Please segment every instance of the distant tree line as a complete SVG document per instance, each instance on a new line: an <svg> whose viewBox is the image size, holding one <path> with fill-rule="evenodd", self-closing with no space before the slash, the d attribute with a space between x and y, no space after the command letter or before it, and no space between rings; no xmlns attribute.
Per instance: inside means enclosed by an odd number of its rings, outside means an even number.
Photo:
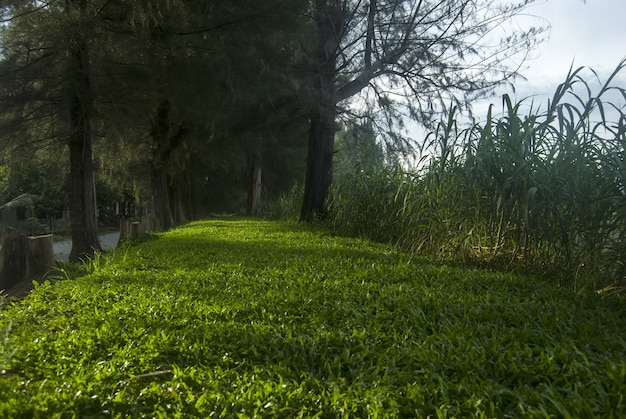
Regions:
<svg viewBox="0 0 626 419"><path fill-rule="evenodd" d="M405 150L409 144L402 126L408 117L427 125L451 103L467 109L473 99L514 78L520 65L541 36L542 28L508 30L507 26L534 1L454 0L217 0L213 1L189 0L5 0L0 7L0 191L3 201L13 198L25 184L23 177L34 170L40 176L29 193L48 194L49 211L57 213L64 204L70 208L73 249L69 260L76 261L98 250L96 210L103 199L120 200L131 198L149 209L156 230L166 230L179 223L215 212L255 212L253 180L261 172L265 200L275 199L297 182L305 183L301 219L308 221L325 214L335 159L359 159L364 141L386 154ZM367 138L349 147L349 139Z"/></svg>

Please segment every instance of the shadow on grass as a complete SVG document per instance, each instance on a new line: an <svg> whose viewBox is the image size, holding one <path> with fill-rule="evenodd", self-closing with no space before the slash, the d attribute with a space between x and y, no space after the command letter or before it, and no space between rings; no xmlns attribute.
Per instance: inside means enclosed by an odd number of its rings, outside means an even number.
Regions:
<svg viewBox="0 0 626 419"><path fill-rule="evenodd" d="M21 343L31 345L27 356L18 353L11 373L42 378L31 389L33 398L42 397L59 387L55 369L42 374L41 367L63 358L67 368L84 382L96 382L118 411L135 413L167 404L202 417L215 410L234 415L265 405L270 417L268 399L275 398L277 407L293 409L293 417L301 406L315 405L315 411L332 418L348 407L355 417L376 416L385 417L384 409L403 417L436 415L439 407L449 405L454 416L474 416L479 410L489 416L504 416L508 411L520 416L536 408L558 416L558 410L547 405L545 394L585 417L586 402L595 403L596 412L608 412L620 402L620 376L608 377L603 371L626 354L625 342L616 337L623 331L624 317L593 301L573 298L571 292L543 287L524 277L435 265L415 260L384 245L332 236L328 232L299 225L242 219L199 221L159 235L157 239L121 249L86 276L33 294L14 329L33 329ZM143 379L130 379L154 371L176 371L149 380L163 385L149 387ZM190 403L206 394L214 396L211 406ZM101 405L84 395L85 407L97 413ZM77 394L76 386L66 388L69 399ZM45 337L46 346L34 345Z"/></svg>

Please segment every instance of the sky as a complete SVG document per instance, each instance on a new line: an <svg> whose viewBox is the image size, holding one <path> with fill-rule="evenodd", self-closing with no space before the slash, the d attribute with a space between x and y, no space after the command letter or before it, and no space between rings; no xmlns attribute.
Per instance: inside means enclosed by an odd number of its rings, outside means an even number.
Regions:
<svg viewBox="0 0 626 419"><path fill-rule="evenodd" d="M527 80L518 79L515 83L515 93L510 89L501 90L497 96L474 106L478 117L490 102L496 104L500 110L501 94L508 93L517 100L527 97L532 97L535 103L544 102L553 94L559 84L563 82L572 64L575 69L582 66L594 68L603 82L610 75L622 59L626 58L626 0L540 0L528 9L528 13L540 17L539 23L547 23L551 26L546 40L534 50L521 72ZM626 69L621 75L618 82L622 86L626 87ZM590 72L585 80L594 80Z"/></svg>

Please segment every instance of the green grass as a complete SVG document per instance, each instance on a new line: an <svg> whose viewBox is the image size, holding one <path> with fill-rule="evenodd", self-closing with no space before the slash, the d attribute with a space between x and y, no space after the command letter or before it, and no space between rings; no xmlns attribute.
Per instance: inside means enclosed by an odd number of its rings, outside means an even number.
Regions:
<svg viewBox="0 0 626 419"><path fill-rule="evenodd" d="M522 276L434 264L367 241L335 237L320 229L289 223L233 219L193 222L140 245L119 249L113 256L92 261L90 275L40 286L23 301L9 304L0 314L0 417L543 417L623 417L626 413L626 314L623 305L592 295L577 296L569 288L559 288Z"/></svg>

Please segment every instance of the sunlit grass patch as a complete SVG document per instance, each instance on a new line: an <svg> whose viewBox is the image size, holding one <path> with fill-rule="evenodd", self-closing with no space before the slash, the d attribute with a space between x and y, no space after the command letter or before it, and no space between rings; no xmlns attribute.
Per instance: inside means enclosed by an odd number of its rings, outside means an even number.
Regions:
<svg viewBox="0 0 626 419"><path fill-rule="evenodd" d="M214 220L191 223L136 246L124 248L95 266L91 275L39 287L28 298L0 312L2 345L0 393L12 395L0 401L0 417L39 416L184 417L235 416L322 417L523 416L618 416L626 414L626 349L624 308L594 296L577 296L570 290L547 286L528 277L434 264L410 257L387 246L334 236L325 231L302 225L241 219Z"/></svg>

